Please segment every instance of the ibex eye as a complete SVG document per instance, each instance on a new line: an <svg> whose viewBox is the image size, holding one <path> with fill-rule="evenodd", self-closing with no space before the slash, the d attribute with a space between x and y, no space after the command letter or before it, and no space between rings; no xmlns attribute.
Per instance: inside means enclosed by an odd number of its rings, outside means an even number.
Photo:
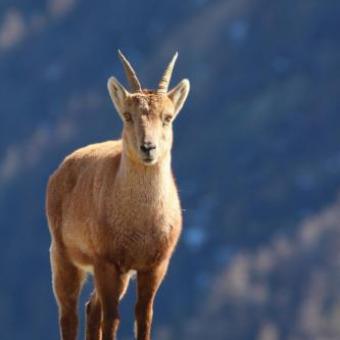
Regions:
<svg viewBox="0 0 340 340"><path fill-rule="evenodd" d="M132 122L132 117L130 113L126 112L123 114L123 115L126 122Z"/></svg>
<svg viewBox="0 0 340 340"><path fill-rule="evenodd" d="M164 122L162 123L167 124L169 124L171 122L172 118L172 116L170 115L166 115L164 118Z"/></svg>

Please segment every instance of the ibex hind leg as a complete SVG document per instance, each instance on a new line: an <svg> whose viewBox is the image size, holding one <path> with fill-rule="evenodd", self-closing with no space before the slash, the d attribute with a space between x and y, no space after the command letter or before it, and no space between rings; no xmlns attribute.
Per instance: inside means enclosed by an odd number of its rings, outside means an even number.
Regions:
<svg viewBox="0 0 340 340"><path fill-rule="evenodd" d="M89 300L86 305L86 340L101 340L101 324L103 315L102 314L102 310L101 303L97 294L96 289L94 289ZM117 292L118 297L119 295L119 300L121 300L125 294L127 290L131 273L127 273L125 274L119 274L120 278L117 287L116 285ZM114 298L115 293L111 294Z"/></svg>
<svg viewBox="0 0 340 340"><path fill-rule="evenodd" d="M89 301L87 302L86 307L86 340L100 340L101 338L101 330L100 330L102 314L101 311L101 305L95 290L94 290Z"/></svg>
<svg viewBox="0 0 340 340"><path fill-rule="evenodd" d="M118 307L120 299L123 295L127 288L129 277L128 273L121 273L115 265L103 262L95 265L94 276L96 293L100 302L102 314L101 323L101 328L102 340L115 340L120 320L119 315Z"/></svg>
<svg viewBox="0 0 340 340"><path fill-rule="evenodd" d="M59 319L60 335L62 340L76 340L77 336L78 324L77 306L78 302L79 294L86 276L86 273L76 267L70 262L65 253L54 245L51 245L50 255L52 271L53 290L59 309Z"/></svg>

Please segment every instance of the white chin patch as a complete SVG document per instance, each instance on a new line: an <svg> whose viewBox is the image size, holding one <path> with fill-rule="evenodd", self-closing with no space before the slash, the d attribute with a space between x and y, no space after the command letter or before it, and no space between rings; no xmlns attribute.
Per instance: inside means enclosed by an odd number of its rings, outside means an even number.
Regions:
<svg viewBox="0 0 340 340"><path fill-rule="evenodd" d="M143 160L144 165L151 166L149 165L153 165L155 164L157 160L155 159L143 159Z"/></svg>

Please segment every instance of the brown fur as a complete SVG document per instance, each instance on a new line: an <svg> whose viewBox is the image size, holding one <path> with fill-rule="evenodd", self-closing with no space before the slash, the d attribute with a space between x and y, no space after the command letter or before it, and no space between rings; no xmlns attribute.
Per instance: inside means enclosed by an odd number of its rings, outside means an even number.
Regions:
<svg viewBox="0 0 340 340"><path fill-rule="evenodd" d="M87 272L94 274L95 289L86 308L86 340L110 340L115 339L119 321L118 304L127 289L131 271L137 271L138 289L136 308L137 340L150 340L153 303L157 291L166 273L170 258L178 240L181 230L182 220L180 204L171 168L172 121L182 106L189 91L189 83L185 81L166 94L149 91L132 94L128 93L116 79L110 78L109 89L113 101L124 122L122 140L93 144L77 150L67 157L50 178L48 185L46 207L52 241L50 250L54 292L58 303L61 334L62 340L76 340L78 321L76 309L78 297ZM157 145L150 160L145 160L139 146L147 141Z"/></svg>

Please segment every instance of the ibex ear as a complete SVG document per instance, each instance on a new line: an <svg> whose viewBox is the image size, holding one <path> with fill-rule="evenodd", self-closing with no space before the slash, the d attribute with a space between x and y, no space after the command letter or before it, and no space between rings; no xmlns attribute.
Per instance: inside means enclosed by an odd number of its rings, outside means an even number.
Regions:
<svg viewBox="0 0 340 340"><path fill-rule="evenodd" d="M175 109L175 114L176 116L183 106L189 93L190 87L190 83L188 79L183 79L178 85L168 92L168 96L172 101L174 105Z"/></svg>
<svg viewBox="0 0 340 340"><path fill-rule="evenodd" d="M123 112L124 114L126 100L129 95L129 93L119 81L114 77L110 77L107 84L109 93L115 107L120 116L122 117Z"/></svg>

